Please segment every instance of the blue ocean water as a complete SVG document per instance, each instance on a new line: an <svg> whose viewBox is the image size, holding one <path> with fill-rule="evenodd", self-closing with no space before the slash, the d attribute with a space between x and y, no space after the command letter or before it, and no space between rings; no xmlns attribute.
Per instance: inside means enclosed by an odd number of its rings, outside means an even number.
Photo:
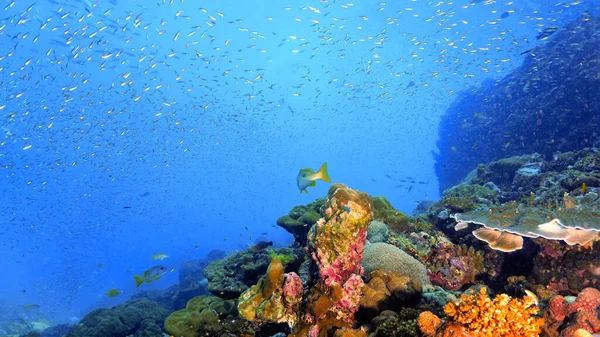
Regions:
<svg viewBox="0 0 600 337"><path fill-rule="evenodd" d="M274 223L294 205L305 204L325 194L329 185L321 181L300 196L295 180L300 168L316 169L326 160L332 179L373 195L385 195L398 210L410 213L418 201L439 198L434 159L440 117L459 92L481 84L487 78L498 79L520 66L526 51L545 41L535 38L547 28L561 25L586 11L599 11L596 1L552 2L522 1L395 2L359 1L142 1L13 1L0 3L0 248L0 306L14 313L25 312L24 306L37 305L36 314L58 322L75 322L93 308L117 305L137 291L133 277L158 264L175 270L141 289L162 289L177 282L177 269L187 260L204 257L211 249L240 250L264 239L285 247L293 238ZM170 256L161 262L152 260L151 255L162 252ZM106 292L115 287L122 295L107 299Z"/></svg>

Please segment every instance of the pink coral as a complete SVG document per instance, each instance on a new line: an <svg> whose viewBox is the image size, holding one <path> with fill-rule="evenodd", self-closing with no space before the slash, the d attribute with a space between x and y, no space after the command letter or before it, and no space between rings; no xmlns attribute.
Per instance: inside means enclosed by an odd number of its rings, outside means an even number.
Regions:
<svg viewBox="0 0 600 337"><path fill-rule="evenodd" d="M560 337L570 337L574 336L575 332L580 329L592 333L600 331L600 319L597 317L595 312L584 311L580 312L576 312L570 322L568 326L561 332Z"/></svg>
<svg viewBox="0 0 600 337"><path fill-rule="evenodd" d="M426 263L428 268L428 275L432 284L437 285L449 290L455 290L459 289L463 286L474 281L477 274L483 271L484 267L483 262L483 256L472 248L467 249L465 246L455 245L450 242L446 242L442 241L435 246L428 255L426 259Z"/></svg>
<svg viewBox="0 0 600 337"><path fill-rule="evenodd" d="M353 313L357 311L359 307L360 303L360 299L362 292L362 288L364 283L361 277L356 274L354 274L344 283L343 288L344 294L342 298L335 303L334 304L332 309L342 314L340 315L342 319L349 323L352 323Z"/></svg>
<svg viewBox="0 0 600 337"><path fill-rule="evenodd" d="M294 306L302 300L303 291L302 280L295 272L291 272L284 274L285 279L283 287L283 294L285 302L290 306Z"/></svg>
<svg viewBox="0 0 600 337"><path fill-rule="evenodd" d="M579 293L575 302L569 303L565 303L565 298L559 295L553 297L549 302L548 307L553 319L561 323L565 318L573 313L586 311L587 312L594 312L600 305L600 291L594 288L585 288Z"/></svg>

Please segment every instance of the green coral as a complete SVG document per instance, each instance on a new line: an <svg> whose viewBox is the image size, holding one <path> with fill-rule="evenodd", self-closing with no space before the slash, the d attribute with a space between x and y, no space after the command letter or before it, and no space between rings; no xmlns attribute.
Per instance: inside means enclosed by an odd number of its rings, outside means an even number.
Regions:
<svg viewBox="0 0 600 337"><path fill-rule="evenodd" d="M284 266L288 265L289 263L298 259L295 254L287 252L281 253L277 253L275 250L269 249L269 257L272 262L275 259L279 260L282 264Z"/></svg>
<svg viewBox="0 0 600 337"><path fill-rule="evenodd" d="M164 325L165 329L170 335L180 337L195 337L236 332L250 331L250 327L242 320L238 319L237 300L225 300L212 296L199 296L188 301L185 309L179 310L172 313L165 321Z"/></svg>
<svg viewBox="0 0 600 337"><path fill-rule="evenodd" d="M462 183L444 191L442 200L440 202L443 206L449 209L451 213L460 212L467 212L479 207L491 204L496 196L495 191L487 187L475 184L473 185Z"/></svg>
<svg viewBox="0 0 600 337"><path fill-rule="evenodd" d="M391 230L399 233L413 230L409 224L409 218L406 214L399 211L394 208L390 202L384 196L373 197L374 214L373 219L381 221L387 224Z"/></svg>
<svg viewBox="0 0 600 337"><path fill-rule="evenodd" d="M292 208L288 214L277 219L277 225L283 228L294 236L295 240L302 245L306 244L306 236L309 230L321 217L320 210L325 201L325 198L319 198L314 201L306 205L296 206Z"/></svg>
<svg viewBox="0 0 600 337"><path fill-rule="evenodd" d="M167 315L168 311L157 303L145 298L140 299L134 299L112 308L106 308L96 309L86 316L76 325L71 333L71 337L103 337L108 336L123 337L143 332L140 329L140 325L143 320L150 325L155 325L164 319Z"/></svg>

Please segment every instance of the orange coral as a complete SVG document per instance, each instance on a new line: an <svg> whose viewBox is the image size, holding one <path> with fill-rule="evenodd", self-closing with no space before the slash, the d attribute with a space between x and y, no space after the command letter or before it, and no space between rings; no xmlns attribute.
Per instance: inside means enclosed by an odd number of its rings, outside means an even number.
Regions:
<svg viewBox="0 0 600 337"><path fill-rule="evenodd" d="M434 336L438 328L441 324L441 319L430 311L425 311L420 313L418 317L417 324L421 332L426 336Z"/></svg>
<svg viewBox="0 0 600 337"><path fill-rule="evenodd" d="M492 301L487 295L487 288L482 287L478 294L462 295L459 302L449 303L445 306L444 311L452 320L463 325L471 332L474 337L522 336L523 337L537 337L541 331L543 323L543 319L532 316L537 314L539 310L537 306L537 298L532 294L519 299L513 298L505 294L497 295Z"/></svg>

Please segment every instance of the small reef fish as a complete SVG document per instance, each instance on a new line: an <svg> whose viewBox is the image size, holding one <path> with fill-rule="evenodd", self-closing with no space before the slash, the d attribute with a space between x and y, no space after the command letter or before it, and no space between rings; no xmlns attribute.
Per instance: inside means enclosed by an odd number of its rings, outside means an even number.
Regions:
<svg viewBox="0 0 600 337"><path fill-rule="evenodd" d="M260 252L273 245L273 242L271 241L260 241L248 249L248 251L253 252Z"/></svg>
<svg viewBox="0 0 600 337"><path fill-rule="evenodd" d="M164 275L166 274L168 270L166 267L162 266L155 266L151 268L147 270L146 270L142 276L138 275L134 275L134 278L136 282L136 287L139 287L143 282L149 283L153 281L158 280Z"/></svg>
<svg viewBox="0 0 600 337"><path fill-rule="evenodd" d="M540 33L536 36L536 39L541 40L545 40L553 34L559 30L559 27L553 26L546 28Z"/></svg>
<svg viewBox="0 0 600 337"><path fill-rule="evenodd" d="M150 257L154 260L162 260L170 256L166 255L168 254L162 253L157 253L151 256L153 257Z"/></svg>
<svg viewBox="0 0 600 337"><path fill-rule="evenodd" d="M106 294L108 298L112 298L117 296L121 294L121 293L122 292L117 289L111 289L107 291Z"/></svg>
<svg viewBox="0 0 600 337"><path fill-rule="evenodd" d="M39 309L40 307L39 305L35 304L31 304L29 305L25 305L24 304L23 309L28 310L32 310Z"/></svg>
<svg viewBox="0 0 600 337"><path fill-rule="evenodd" d="M331 182L328 171L326 162L324 162L319 170L316 173L313 169L309 168L300 169L299 173L297 177L297 185L300 191L300 195L304 190L308 195L307 187L316 185L316 180L320 179L326 182Z"/></svg>

